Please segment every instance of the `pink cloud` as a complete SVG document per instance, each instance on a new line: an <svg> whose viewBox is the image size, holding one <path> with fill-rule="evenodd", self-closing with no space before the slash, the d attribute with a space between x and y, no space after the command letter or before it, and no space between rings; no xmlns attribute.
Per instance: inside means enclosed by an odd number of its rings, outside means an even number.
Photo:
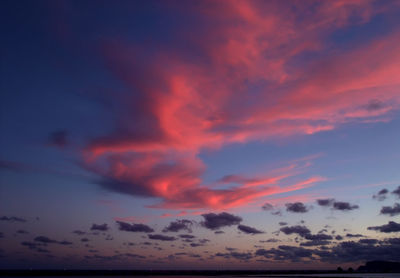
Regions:
<svg viewBox="0 0 400 278"><path fill-rule="evenodd" d="M325 180L319 176L300 180L290 186L283 186L282 181L297 174L292 168L286 172L263 177L228 176L221 179L217 188L204 184L201 178L206 168L198 156L204 149L218 149L230 143L246 143L259 140L269 140L296 135L303 135L332 130L348 122L368 123L387 119L392 111L399 108L400 34L394 33L371 40L368 44L341 51L331 51L325 41L331 32L353 24L363 24L376 14L386 12L390 7L384 5L376 10L371 1L324 1L279 6L279 2L225 1L220 2L205 2L184 12L191 12L213 24L213 29L198 30L198 36L185 33L189 45L195 45L201 52L201 62L193 61L176 51L171 50L148 54L142 47L117 41L103 45L103 53L110 72L130 90L131 94L115 96L116 108L116 126L113 132L90 142L84 153L86 167L105 178L101 183L105 188L133 195L141 195L161 198L161 203L150 207L178 209L206 209L233 208L247 205L266 196L303 189ZM292 59L305 52L323 54L323 58L315 58L305 65L293 65Z"/></svg>

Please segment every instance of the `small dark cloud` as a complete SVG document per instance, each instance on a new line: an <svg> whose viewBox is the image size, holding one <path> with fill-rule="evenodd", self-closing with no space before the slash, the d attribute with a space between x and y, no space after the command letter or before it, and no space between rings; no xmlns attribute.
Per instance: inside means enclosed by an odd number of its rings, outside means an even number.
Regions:
<svg viewBox="0 0 400 278"><path fill-rule="evenodd" d="M400 186L398 186L397 189L395 189L394 191L390 192L395 195L399 198L400 198Z"/></svg>
<svg viewBox="0 0 400 278"><path fill-rule="evenodd" d="M90 240L87 238L83 238L82 237L81 242L88 242Z"/></svg>
<svg viewBox="0 0 400 278"><path fill-rule="evenodd" d="M92 224L90 231L91 230L104 231L108 231L109 229L108 225L105 223L103 224Z"/></svg>
<svg viewBox="0 0 400 278"><path fill-rule="evenodd" d="M313 240L320 241L327 240L331 240L334 238L330 235L324 234L320 233L322 234L305 234L304 238L308 240Z"/></svg>
<svg viewBox="0 0 400 278"><path fill-rule="evenodd" d="M365 237L363 235L359 234L354 234L348 233L347 232L346 237L353 238Z"/></svg>
<svg viewBox="0 0 400 278"><path fill-rule="evenodd" d="M65 241L59 241L52 239L49 238L45 236L38 236L34 238L34 241L39 242L46 245L47 244L54 244L67 245L71 245L72 243L73 242Z"/></svg>
<svg viewBox="0 0 400 278"><path fill-rule="evenodd" d="M383 189L381 190L376 194L373 195L373 199L380 201L382 201L386 199L387 197L387 195L389 191L387 189Z"/></svg>
<svg viewBox="0 0 400 278"><path fill-rule="evenodd" d="M284 234L289 235L294 234L298 234L299 236L304 237L309 234L311 234L311 232L307 227L303 226L296 225L298 226L289 226L283 227L279 230L282 231Z"/></svg>
<svg viewBox="0 0 400 278"><path fill-rule="evenodd" d="M226 232L219 230L217 231L215 231L214 234L223 234Z"/></svg>
<svg viewBox="0 0 400 278"><path fill-rule="evenodd" d="M317 199L316 201L319 206L325 206L323 207L331 206L335 200L333 199Z"/></svg>
<svg viewBox="0 0 400 278"><path fill-rule="evenodd" d="M263 256L268 259L271 259L279 261L289 261L296 262L300 261L304 258L311 258L313 253L312 250L301 247L283 245L279 245L277 249L273 248L268 250L264 249L259 249L255 252L255 256Z"/></svg>
<svg viewBox="0 0 400 278"><path fill-rule="evenodd" d="M117 225L118 223L119 229L120 231L135 232L139 232L150 233L155 231L150 227L144 224L134 224L136 223L131 224L124 222L120 221L116 221Z"/></svg>
<svg viewBox="0 0 400 278"><path fill-rule="evenodd" d="M289 223L285 222L279 222L278 224L281 226L285 226Z"/></svg>
<svg viewBox="0 0 400 278"><path fill-rule="evenodd" d="M353 205L347 202L340 202L338 201L333 203L333 209L337 210L346 211L357 209L360 207L357 205Z"/></svg>
<svg viewBox="0 0 400 278"><path fill-rule="evenodd" d="M1 231L0 233L0 239L5 237L4 236L4 235Z"/></svg>
<svg viewBox="0 0 400 278"><path fill-rule="evenodd" d="M28 248L33 250L34 249L39 248L37 247L41 246L41 244L32 242L24 241L20 243L22 244L20 245L24 246L28 247Z"/></svg>
<svg viewBox="0 0 400 278"><path fill-rule="evenodd" d="M178 236L181 238L188 239L193 239L196 237L193 235L186 234L182 234Z"/></svg>
<svg viewBox="0 0 400 278"><path fill-rule="evenodd" d="M214 255L217 257L222 257L226 259L230 259L232 258L243 261L247 261L253 258L253 255L250 253L240 252L232 251L234 252L224 253L219 252Z"/></svg>
<svg viewBox="0 0 400 278"><path fill-rule="evenodd" d="M306 206L302 203L300 202L296 202L294 203L289 203L285 204L286 208L286 209L288 212L299 213L304 213L308 212L308 210Z"/></svg>
<svg viewBox="0 0 400 278"><path fill-rule="evenodd" d="M32 242L24 241L20 243L22 244L20 245L27 247L32 250L36 251L40 253L51 253L46 249L45 249L41 246L45 245L42 243L38 243Z"/></svg>
<svg viewBox="0 0 400 278"><path fill-rule="evenodd" d="M389 221L388 224L386 224L379 226L368 227L368 230L373 230L385 233L398 232L400 232L400 223L397 223L393 221Z"/></svg>
<svg viewBox="0 0 400 278"><path fill-rule="evenodd" d="M305 242L300 243L300 246L304 246L308 247L315 246L324 246L330 244L331 242L326 240L322 240L314 239L316 240L312 240Z"/></svg>
<svg viewBox="0 0 400 278"><path fill-rule="evenodd" d="M135 254L129 253L124 254L122 255L128 257L133 258L146 259L146 256Z"/></svg>
<svg viewBox="0 0 400 278"><path fill-rule="evenodd" d="M192 232L191 226L193 225L193 222L189 220L183 219L181 220L177 220L172 222L166 227L161 231L166 232L178 232L184 230L185 230L188 232Z"/></svg>
<svg viewBox="0 0 400 278"><path fill-rule="evenodd" d="M263 240L258 241L261 243L274 243L282 241L281 240L273 238L269 238L271 239Z"/></svg>
<svg viewBox="0 0 400 278"><path fill-rule="evenodd" d="M399 214L400 214L400 204L398 203L396 203L393 207L387 206L382 207L381 211L379 212L382 214L387 214L391 216L395 216Z"/></svg>
<svg viewBox="0 0 400 278"><path fill-rule="evenodd" d="M255 228L244 225L238 225L238 229L243 232L247 234L253 234L251 235L257 234L261 234L265 232L258 230Z"/></svg>
<svg viewBox="0 0 400 278"><path fill-rule="evenodd" d="M343 237L340 235L338 235L334 238L337 240L343 240Z"/></svg>
<svg viewBox="0 0 400 278"><path fill-rule="evenodd" d="M251 253L241 252L231 252L230 255L231 257L236 259L239 260L243 261L247 261L253 258L253 255Z"/></svg>
<svg viewBox="0 0 400 278"><path fill-rule="evenodd" d="M96 254L95 255L89 256L88 255L84 256L85 259L90 260L98 260L106 262L108 261L112 261L121 260L121 255L104 256Z"/></svg>
<svg viewBox="0 0 400 278"><path fill-rule="evenodd" d="M53 243L58 243L57 241L49 238L45 236L38 236L34 238L34 242L35 241L46 244Z"/></svg>
<svg viewBox="0 0 400 278"><path fill-rule="evenodd" d="M361 239L360 238L359 243L366 244L377 244L379 241L376 239Z"/></svg>
<svg viewBox="0 0 400 278"><path fill-rule="evenodd" d="M356 209L360 208L359 207L358 205L353 205L347 202L335 201L335 199L317 199L316 201L319 206L327 207L331 207L335 210L348 211Z"/></svg>
<svg viewBox="0 0 400 278"><path fill-rule="evenodd" d="M25 219L13 216L8 217L6 216L2 216L1 218L0 216L0 221L15 222L21 222L23 223L28 221L26 220Z"/></svg>
<svg viewBox="0 0 400 278"><path fill-rule="evenodd" d="M159 234L150 234L149 233L148 238L153 240L170 241L174 241L176 238L175 237L167 236Z"/></svg>
<svg viewBox="0 0 400 278"><path fill-rule="evenodd" d="M192 247L195 247L204 246L204 244L200 243L190 243L191 248Z"/></svg>
<svg viewBox="0 0 400 278"><path fill-rule="evenodd" d="M86 232L78 230L74 230L76 231L71 232L77 235L85 235L86 233Z"/></svg>
<svg viewBox="0 0 400 278"><path fill-rule="evenodd" d="M200 224L205 228L213 230L228 226L237 225L242 221L242 218L225 212L224 212L217 214L213 213L203 214L204 219L206 219Z"/></svg>
<svg viewBox="0 0 400 278"><path fill-rule="evenodd" d="M263 210L268 211L272 210L274 207L273 205L269 203L265 203L262 207Z"/></svg>
<svg viewBox="0 0 400 278"><path fill-rule="evenodd" d="M68 132L65 130L58 130L60 131L56 131L49 134L48 141L49 145L61 148L65 148L68 144Z"/></svg>

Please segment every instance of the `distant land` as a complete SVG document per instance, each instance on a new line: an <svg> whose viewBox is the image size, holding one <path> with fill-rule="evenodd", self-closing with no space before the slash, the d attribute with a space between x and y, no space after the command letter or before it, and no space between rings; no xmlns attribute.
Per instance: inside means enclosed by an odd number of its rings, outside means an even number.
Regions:
<svg viewBox="0 0 400 278"><path fill-rule="evenodd" d="M379 273L400 273L400 262L379 261L369 261L371 262L367 262L364 266L360 266L357 270L357 272Z"/></svg>
<svg viewBox="0 0 400 278"><path fill-rule="evenodd" d="M173 275L184 276L204 276L249 275L259 275L284 274L321 274L344 273L400 273L400 262L380 261L370 261L354 270L352 269L342 270L339 266L337 270L327 270L323 271L317 270L72 270L65 269L63 270L50 269L44 270L35 269L25 270L0 270L0 276L139 276L169 276Z"/></svg>

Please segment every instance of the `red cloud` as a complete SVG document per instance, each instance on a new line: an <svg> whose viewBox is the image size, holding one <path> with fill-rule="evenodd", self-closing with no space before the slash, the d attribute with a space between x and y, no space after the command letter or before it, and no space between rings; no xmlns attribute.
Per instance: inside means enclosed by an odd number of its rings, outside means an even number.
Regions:
<svg viewBox="0 0 400 278"><path fill-rule="evenodd" d="M116 123L115 131L92 141L85 150L86 166L105 178L101 183L105 188L129 194L157 197L163 201L157 207L182 209L207 208L231 208L245 205L264 196L301 189L323 179L316 177L282 188L281 180L296 173L289 169L288 173L259 178L246 178L235 175L222 178L218 184L235 184L228 188L212 188L203 184L200 178L206 167L197 156L203 149L216 149L230 143L269 139L301 134L310 134L333 129L344 123L352 121L361 122L378 121L400 106L400 68L400 36L396 33L377 38L362 46L357 46L350 50L334 51L324 42L331 32L352 24L363 24L377 13L387 12L390 7L374 8L370 1L323 1L281 5L277 2L230 1L204 3L184 10L199 17L199 26L194 27L197 37L183 32L189 46L195 46L197 56L190 57L172 49L153 53L149 50L115 41L102 47L106 63L111 72L129 89L130 93L114 95ZM306 53L316 54L306 63L296 64L295 59Z"/></svg>

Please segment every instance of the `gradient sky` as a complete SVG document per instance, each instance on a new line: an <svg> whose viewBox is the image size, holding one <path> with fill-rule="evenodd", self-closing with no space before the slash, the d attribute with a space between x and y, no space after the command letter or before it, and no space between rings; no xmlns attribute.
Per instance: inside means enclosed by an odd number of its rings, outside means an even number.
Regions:
<svg viewBox="0 0 400 278"><path fill-rule="evenodd" d="M2 1L1 6L0 186L0 268L15 268L254 269L321 269L356 266L373 259L400 260L400 2L387 0L307 1L58 1Z"/></svg>

